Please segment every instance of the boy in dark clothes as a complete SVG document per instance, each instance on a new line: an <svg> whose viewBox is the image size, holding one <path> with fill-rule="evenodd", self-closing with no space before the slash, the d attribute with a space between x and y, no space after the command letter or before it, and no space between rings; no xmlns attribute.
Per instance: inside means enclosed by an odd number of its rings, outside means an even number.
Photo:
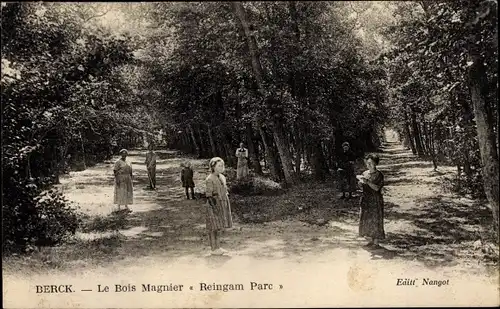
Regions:
<svg viewBox="0 0 500 309"><path fill-rule="evenodd" d="M193 174L194 174L193 170L189 161L182 165L181 165L183 168L181 172L181 177L182 185L185 189L185 191L187 199L190 199L189 192L189 188L191 192L191 197L193 200L195 199L194 188L195 187L193 179Z"/></svg>
<svg viewBox="0 0 500 309"><path fill-rule="evenodd" d="M338 164L337 164L339 175L340 173L339 189L342 193L341 199L347 198L351 198L353 193L356 189L356 181L354 168L355 156L350 147L349 142L344 142L342 145L343 151L338 157Z"/></svg>

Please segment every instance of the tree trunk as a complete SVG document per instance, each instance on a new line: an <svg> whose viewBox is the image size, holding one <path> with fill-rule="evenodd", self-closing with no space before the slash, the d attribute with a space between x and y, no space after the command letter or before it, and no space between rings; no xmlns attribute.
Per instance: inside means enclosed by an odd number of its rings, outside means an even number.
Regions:
<svg viewBox="0 0 500 309"><path fill-rule="evenodd" d="M267 164L269 169L271 178L276 181L280 181L281 179L280 175L279 174L279 170L276 165L277 160L276 155L272 146L272 141L268 138L266 133L265 130L261 127L259 127L259 132L261 136L265 151L265 155Z"/></svg>
<svg viewBox="0 0 500 309"><path fill-rule="evenodd" d="M416 114L413 110L411 113L411 121L413 134L415 142L415 146L416 150L418 156L422 157L424 154L421 138L420 131L418 127L417 119Z"/></svg>
<svg viewBox="0 0 500 309"><path fill-rule="evenodd" d="M235 160L233 150L230 140L228 138L227 129L223 126L222 125L219 131L221 138L222 143L224 150L225 158L224 158L227 165L228 166L234 167L235 165Z"/></svg>
<svg viewBox="0 0 500 309"><path fill-rule="evenodd" d="M499 209L499 164L494 129L493 131L494 123L492 113L487 103L487 77L483 59L473 51L471 55L473 59L473 63L469 70L468 79L472 102L474 107L474 112L482 164L482 171L484 190L491 208L493 216L494 228L498 232L499 219L498 215Z"/></svg>
<svg viewBox="0 0 500 309"><path fill-rule="evenodd" d="M83 169L85 170L87 169L86 162L85 150L83 136L82 138L82 134L80 131L80 142L81 146L82 156Z"/></svg>
<svg viewBox="0 0 500 309"><path fill-rule="evenodd" d="M465 173L468 179L470 179L472 176L471 161L470 163L469 147L467 141L464 141L464 146L462 150L464 159L463 166L464 173Z"/></svg>
<svg viewBox="0 0 500 309"><path fill-rule="evenodd" d="M241 2L233 2L233 7L238 18L247 40L247 45L250 53L253 72L259 91L263 93L263 86L264 74L259 57L256 40L250 29L243 6ZM285 182L290 185L296 182L296 179L291 165L289 149L288 150L283 132L282 124L275 122L273 128L273 134L278 150L285 176Z"/></svg>
<svg viewBox="0 0 500 309"><path fill-rule="evenodd" d="M325 167L325 158L321 141L319 139L315 138L312 142L312 150L313 154L312 159L312 167L314 178L319 181L323 181L325 180L328 173L327 169Z"/></svg>
<svg viewBox="0 0 500 309"><path fill-rule="evenodd" d="M263 147L262 145L261 147L261 142L260 138L255 138L255 135L253 140L255 155L256 159L259 163L260 170L260 174L263 174L261 162L263 161L263 156L261 155ZM260 136L260 134L261 133L257 132L257 135ZM253 133L255 134L255 132ZM265 159L265 156L264 157ZM264 166L265 168L265 165Z"/></svg>
<svg viewBox="0 0 500 309"><path fill-rule="evenodd" d="M204 158L207 157L208 151L208 147L206 147L201 128L202 125L201 124L196 126L200 143L200 157Z"/></svg>
<svg viewBox="0 0 500 309"><path fill-rule="evenodd" d="M282 123L278 121L275 121L273 127L273 136L278 149L278 153L279 153L284 174L285 180L286 185L292 185L297 183L297 179L296 175L293 171L292 161L288 144L286 142L285 133L284 135L283 127Z"/></svg>
<svg viewBox="0 0 500 309"><path fill-rule="evenodd" d="M330 140L328 144L328 159L329 167L333 170L335 167L335 141Z"/></svg>
<svg viewBox="0 0 500 309"><path fill-rule="evenodd" d="M252 163L253 170L254 170L256 174L261 175L262 173L262 169L260 163L260 162L254 141L252 124L250 123L246 123L247 147L248 145L249 156Z"/></svg>
<svg viewBox="0 0 500 309"><path fill-rule="evenodd" d="M431 123L427 123L427 127L426 131L427 137L427 148L429 151L429 153L432 157L433 153L432 147L433 133L433 124Z"/></svg>
<svg viewBox="0 0 500 309"><path fill-rule="evenodd" d="M194 129L193 131L192 125L189 125L188 127L192 141L192 143L196 151L196 154L199 156L201 156L201 151L195 136Z"/></svg>
<svg viewBox="0 0 500 309"><path fill-rule="evenodd" d="M210 124L206 127L208 127L208 131L209 141L211 148L212 153L212 157L217 157L218 155L217 149L216 145L214 141L212 128Z"/></svg>
<svg viewBox="0 0 500 309"><path fill-rule="evenodd" d="M404 111L404 128L405 134L408 140L411 150L414 155L417 155L417 151L415 146L414 139L412 135L410 122L409 117L407 111Z"/></svg>
<svg viewBox="0 0 500 309"><path fill-rule="evenodd" d="M189 131L185 131L183 135L184 149L187 153L192 153L196 151L192 144L190 135Z"/></svg>
<svg viewBox="0 0 500 309"><path fill-rule="evenodd" d="M308 166L312 168L312 163L313 151L312 146L310 141L307 141L305 148L306 154L306 155Z"/></svg>
<svg viewBox="0 0 500 309"><path fill-rule="evenodd" d="M214 139L214 141L216 148L217 155L222 158L226 158L226 151L225 144L226 142L221 133L222 128L220 127L214 127L213 129L212 127L212 132Z"/></svg>
<svg viewBox="0 0 500 309"><path fill-rule="evenodd" d="M294 125L295 137L295 170L298 178L299 176L300 178L301 158L301 154L303 146L302 145L302 136L299 125L298 126L297 121Z"/></svg>
<svg viewBox="0 0 500 309"><path fill-rule="evenodd" d="M427 125L425 121L424 122L423 117L422 115L420 125L421 129L420 130L423 149L425 156L430 156L430 153L428 145L428 134Z"/></svg>
<svg viewBox="0 0 500 309"><path fill-rule="evenodd" d="M292 27L295 34L295 47L292 51L292 59L296 58L300 51L300 40L299 17L297 12L296 3L293 1L289 1L288 4L290 19L292 23ZM295 170L297 179L300 179L301 158L302 146L302 138L300 128L296 121L293 128L295 141L294 145L295 151ZM297 86L297 78L299 73L295 67L292 61L289 80L289 84L291 89L291 94L295 99L300 100L302 93L299 93Z"/></svg>
<svg viewBox="0 0 500 309"><path fill-rule="evenodd" d="M429 124L429 147L431 158L433 165L434 171L437 171L438 166L437 163L435 150L434 139L434 131L435 131L433 123Z"/></svg>
<svg viewBox="0 0 500 309"><path fill-rule="evenodd" d="M250 29L242 3L236 1L232 2L235 12L240 21L240 25L241 25L247 40L247 44L250 53L253 72L259 88L262 89L263 83L263 72L258 53L258 49L255 38L252 33Z"/></svg>

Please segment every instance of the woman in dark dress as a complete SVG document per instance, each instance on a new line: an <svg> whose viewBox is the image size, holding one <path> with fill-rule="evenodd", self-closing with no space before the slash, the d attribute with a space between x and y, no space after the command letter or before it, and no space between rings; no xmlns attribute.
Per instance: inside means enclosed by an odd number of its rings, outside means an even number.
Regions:
<svg viewBox="0 0 500 309"><path fill-rule="evenodd" d="M347 142L342 143L342 152L338 156L338 171L340 175L339 187L339 191L342 192L342 196L339 198L343 199L348 198L348 199L352 198L353 193L356 188L356 181L355 174L354 163L356 159L354 154L350 148L350 144Z"/></svg>
<svg viewBox="0 0 500 309"><path fill-rule="evenodd" d="M372 239L368 244L368 246L378 246L379 241L385 239L384 223L383 222L384 218L382 189L384 184L384 176L376 167L380 161L377 155L369 155L365 157L365 163L368 169L362 175L358 175L359 185L363 192L360 202L361 214L360 212L359 235L363 237L368 237Z"/></svg>

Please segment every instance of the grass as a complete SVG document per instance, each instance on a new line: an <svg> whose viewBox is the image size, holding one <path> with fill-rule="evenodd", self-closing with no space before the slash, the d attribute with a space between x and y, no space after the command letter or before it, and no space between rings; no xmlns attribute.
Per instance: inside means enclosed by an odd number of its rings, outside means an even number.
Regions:
<svg viewBox="0 0 500 309"><path fill-rule="evenodd" d="M353 217L357 211L356 200L345 201L341 201L337 199L335 190L331 190L333 183L302 183L287 191L286 194L270 196L266 195L256 196L248 196L236 195L232 196L231 203L234 212L243 223L258 223L281 220L294 219L298 219L307 222L315 222L321 219L326 222L334 218L341 220L344 217Z"/></svg>

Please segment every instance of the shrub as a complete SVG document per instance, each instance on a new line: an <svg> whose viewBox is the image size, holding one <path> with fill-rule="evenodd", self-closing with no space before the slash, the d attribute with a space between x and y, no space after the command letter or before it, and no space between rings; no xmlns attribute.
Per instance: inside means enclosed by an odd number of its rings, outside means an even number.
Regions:
<svg viewBox="0 0 500 309"><path fill-rule="evenodd" d="M228 183L231 183L236 181L236 178L237 174L236 169L235 169L231 167L226 167L224 173L225 176Z"/></svg>
<svg viewBox="0 0 500 309"><path fill-rule="evenodd" d="M282 188L280 184L270 179L261 177L254 177L253 180L253 186L256 194L264 194L270 192L281 192Z"/></svg>
<svg viewBox="0 0 500 309"><path fill-rule="evenodd" d="M27 252L31 250L36 246L45 246L57 244L64 240L67 236L75 233L79 223L77 212L68 202L61 193L53 189L47 190L40 190L41 185L32 180L26 180L16 179L16 182L8 182L4 183L4 202L2 206L3 216L2 220L3 224L3 246L4 252Z"/></svg>
<svg viewBox="0 0 500 309"><path fill-rule="evenodd" d="M270 179L259 176L255 176L253 177L248 177L240 179L234 181L229 185L229 189L230 193L242 195L270 195L279 194L283 192L283 190L280 184Z"/></svg>
<svg viewBox="0 0 500 309"><path fill-rule="evenodd" d="M236 179L228 184L229 188L229 192L232 193L242 195L253 195L254 189L253 178L249 177L241 179Z"/></svg>
<svg viewBox="0 0 500 309"><path fill-rule="evenodd" d="M485 195L482 180L482 176L479 170L473 170L473 173L469 176L463 173L458 177L448 178L450 177L442 177L441 179L443 188L447 191L450 192L465 196L465 195L469 195L473 198L485 198Z"/></svg>

